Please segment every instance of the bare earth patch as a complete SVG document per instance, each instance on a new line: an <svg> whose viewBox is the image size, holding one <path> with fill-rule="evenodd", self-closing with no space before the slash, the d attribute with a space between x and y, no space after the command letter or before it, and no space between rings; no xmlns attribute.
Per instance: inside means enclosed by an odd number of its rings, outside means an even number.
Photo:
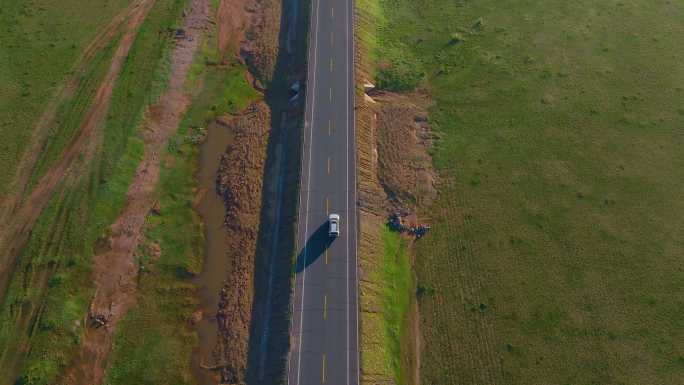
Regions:
<svg viewBox="0 0 684 385"><path fill-rule="evenodd" d="M226 123L234 133L235 137L233 142L222 157L216 181L217 192L222 196L226 206L225 225L227 229L227 257L231 262L226 282L220 293L217 317L219 338L214 351L214 361L205 368L219 369L221 383L234 384L242 383L246 375L249 346L249 334L252 321L252 310L254 294L253 279L262 200L262 179L270 130L270 110L264 102L257 102L248 108L245 114L236 117Z"/></svg>
<svg viewBox="0 0 684 385"><path fill-rule="evenodd" d="M378 103L374 107L377 127L378 177L393 205L408 207L428 204L436 198L435 182L435 173L432 167L432 161L427 151L433 141L433 136L428 123L426 107L429 102L426 97L418 94L407 95L384 92L372 94L373 99Z"/></svg>
<svg viewBox="0 0 684 385"><path fill-rule="evenodd" d="M279 38L281 18L281 0L251 0L246 4L245 9L249 15L250 19L249 26L245 34L245 38L240 45L240 54L250 69L251 74L263 81L271 81L274 72L279 49Z"/></svg>
<svg viewBox="0 0 684 385"><path fill-rule="evenodd" d="M244 39L245 31L248 26L250 16L246 11L247 4L248 0L232 0L230 1L221 1L217 12L218 28L218 48L221 55L221 61L224 63L234 55L238 53L238 47L240 42Z"/></svg>

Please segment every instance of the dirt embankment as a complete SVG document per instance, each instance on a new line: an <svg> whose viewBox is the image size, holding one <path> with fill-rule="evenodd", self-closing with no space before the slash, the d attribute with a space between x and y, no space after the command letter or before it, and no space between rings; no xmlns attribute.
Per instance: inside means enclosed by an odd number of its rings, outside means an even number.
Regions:
<svg viewBox="0 0 684 385"><path fill-rule="evenodd" d="M434 140L434 135L430 130L427 114L428 98L419 94L399 94L387 92L369 91L368 96L361 92L357 98L357 112L358 188L360 211L359 251L361 326L362 384L380 384L393 383L395 373L391 370L385 371L386 363L374 367L371 357L384 347L382 311L382 300L378 294L384 291L381 283L369 279L381 264L383 259L382 241L380 230L391 212L404 211L412 213L412 220L421 223L425 218L420 218L421 208L426 207L436 198L435 174L428 151ZM407 321L409 327L407 340L402 341L402 360L410 379L408 383L418 385L420 381L420 334L417 302L412 299ZM357 53L356 70L358 89L369 80L369 64L362 51ZM367 352L369 360L363 359Z"/></svg>
<svg viewBox="0 0 684 385"><path fill-rule="evenodd" d="M279 40L281 19L282 15L281 11L282 7L282 0L252 0L247 2L244 9L248 14L250 19L249 26L245 33L245 39L242 40L240 46L240 54L249 68L251 73L260 80L266 82L270 82L273 78L276 68L279 52Z"/></svg>
<svg viewBox="0 0 684 385"><path fill-rule="evenodd" d="M220 369L221 383L232 384L243 384L246 376L254 290L253 279L262 201L262 179L270 130L270 110L264 102L257 102L248 108L245 114L234 118L225 124L235 133L234 142L228 148L222 157L216 181L217 192L222 196L226 207L225 223L228 233L227 257L232 261L226 282L220 293L217 317L219 338L214 353L215 362L210 365Z"/></svg>
<svg viewBox="0 0 684 385"><path fill-rule="evenodd" d="M153 1L143 0L134 3L116 18L90 46L76 69L83 70L98 48L102 48L114 35L123 19L127 20L123 35L104 79L97 91L95 98L79 128L76 138L65 150L57 161L36 184L30 195L24 198L30 176L37 159L48 128L54 122L56 110L62 100L66 100L76 89L78 82L77 77L70 79L56 100L48 106L36 128L36 133L20 166L13 187L17 194L7 197L3 203L0 215L3 225L0 231L0 298L4 297L9 273L13 267L16 258L26 243L31 229L59 183L63 182L66 174L80 154L87 153L89 146L95 145L99 137L93 133L101 127L108 107L112 91L137 33L138 28L144 19Z"/></svg>
<svg viewBox="0 0 684 385"><path fill-rule="evenodd" d="M410 208L427 206L436 198L435 179L435 173L432 166L432 161L427 151L434 141L434 136L429 127L426 109L428 102L426 98L418 94L407 95L382 92L371 92L370 95L377 104L375 109L377 135L376 142L378 157L378 178L393 206Z"/></svg>
<svg viewBox="0 0 684 385"><path fill-rule="evenodd" d="M420 207L427 207L436 197L436 177L428 151L436 136L430 129L426 109L429 101L421 94L399 94L387 92L371 91L368 97L361 96L357 112L357 127L359 191L361 212L385 218L392 212L398 210L413 212L420 211Z"/></svg>
<svg viewBox="0 0 684 385"><path fill-rule="evenodd" d="M222 64L226 64L231 59L238 53L240 43L245 39L245 30L249 27L250 17L246 10L246 5L249 0L234 0L230 1L221 1L217 13L217 23L218 35L217 42Z"/></svg>
<svg viewBox="0 0 684 385"><path fill-rule="evenodd" d="M280 274L279 270L289 271L289 260L273 254L272 247L287 249L288 229L278 228L290 218L289 210L280 211L278 202L288 198L290 189L275 187L284 181L296 180L299 176L290 173L291 169L298 168L294 157L283 155L281 150L292 138L297 139L292 123L296 121L298 114L288 102L291 95L280 84L273 86L270 82L275 78L285 80L293 68L288 68L280 48L282 36L283 2L279 0L249 0L237 2L221 1L218 14L219 42L224 60L232 54L247 65L254 89L264 92L264 100L254 103L242 115L222 118L220 122L234 132L234 139L222 158L216 181L217 192L222 196L226 207L225 226L227 233L226 256L230 264L225 283L221 289L217 315L218 339L211 362L203 364L204 369L219 372L221 384L244 384L248 382L271 383L282 358L278 349L270 349L275 344L281 344L280 333L286 335L287 327L270 330L263 325L273 326L272 317L280 319L281 313L280 303L287 304L287 300L275 297L267 287L289 292L282 279L289 283L289 275ZM276 236L277 230L282 230L280 237ZM286 30L297 26L285 25ZM273 273L276 262L278 273ZM287 130L291 135L281 134ZM276 220L282 215L286 219ZM281 267L282 260L287 266Z"/></svg>
<svg viewBox="0 0 684 385"><path fill-rule="evenodd" d="M185 92L184 84L195 53L199 45L201 35L206 27L209 8L208 0L191 0L186 8L183 28L186 32L185 38L177 40L171 53L169 85L156 104L149 109L143 131L145 153L127 193L127 203L122 213L110 229L109 246L93 257L93 278L96 294L91 304L90 319L98 318L107 322L103 327L87 329L77 364L66 372L64 383L90 385L101 383L116 326L135 299L138 268L134 259L134 252L138 244L145 219L153 205L153 193L159 178L160 158L169 137L174 133L190 101Z"/></svg>

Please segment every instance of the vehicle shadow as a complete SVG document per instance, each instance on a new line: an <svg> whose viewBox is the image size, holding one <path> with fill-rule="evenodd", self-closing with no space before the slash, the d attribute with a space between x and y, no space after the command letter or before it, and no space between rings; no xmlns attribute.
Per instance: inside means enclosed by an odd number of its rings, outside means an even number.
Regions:
<svg viewBox="0 0 684 385"><path fill-rule="evenodd" d="M314 233L310 236L305 245L299 253L297 259L295 267L296 273L300 273L319 258L330 246L334 239L329 236L328 231L329 226L327 221L326 221L318 227Z"/></svg>

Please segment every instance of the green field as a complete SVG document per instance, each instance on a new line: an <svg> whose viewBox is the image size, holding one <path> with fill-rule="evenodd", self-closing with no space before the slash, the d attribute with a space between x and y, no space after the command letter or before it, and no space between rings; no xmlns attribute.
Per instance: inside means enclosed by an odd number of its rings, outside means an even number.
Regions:
<svg viewBox="0 0 684 385"><path fill-rule="evenodd" d="M80 172L65 177L34 227L17 269L13 276L6 296L0 304L0 372L5 373L0 379L0 384L11 383L19 376L22 384L50 384L57 380L65 367L69 365L79 347L84 331L84 321L93 291L90 270L90 263L96 244L124 206L127 189L142 156L143 144L137 133L146 107L161 91L166 83L166 61L171 41L168 31L180 18L184 0L165 0L156 2L140 29L113 92L109 111L105 124L101 146L96 146L94 159L79 158L73 167Z"/></svg>
<svg viewBox="0 0 684 385"><path fill-rule="evenodd" d="M382 224L375 222L378 247L371 253L362 253L362 269L367 275L361 286L362 326L361 330L363 343L361 355L364 378L374 378L393 379L396 384L407 384L407 368L402 363L408 354L407 349L410 345L405 343L412 336L408 332L406 315L409 310L413 281L412 277L408 241Z"/></svg>
<svg viewBox="0 0 684 385"><path fill-rule="evenodd" d="M434 101L429 120L442 137L431 153L441 177L440 197L432 207L425 208L434 228L417 246L418 285L427 289L419 298L423 344L421 375L423 384L684 384L684 275L682 269L684 194L684 49L684 4L680 1L525 1L369 0L379 25L373 36L377 83L383 88L403 91L414 89L429 93Z"/></svg>
<svg viewBox="0 0 684 385"><path fill-rule="evenodd" d="M143 154L143 143L140 133L146 111L166 87L173 30L181 17L186 0L157 0L139 29L113 90L101 137L93 138L92 157L81 155L61 182L35 225L9 286L6 296L0 302L0 383L38 385L58 383L80 347L85 327L84 322L93 293L90 263L98 244L105 241L107 229L124 207L128 188ZM139 292L136 304L122 320L116 333L105 379L106 384L191 384L190 355L197 345L197 336L187 323L198 302L195 285L186 279L188 273L200 272L202 257L202 234L200 220L193 207L197 192L195 174L197 170L198 140L204 133L199 129L221 114L238 112L258 96L245 79L246 69L236 61L220 66L214 30L206 32L202 51L198 54L187 83L193 100L176 135L171 138L162 159L160 181L157 187L158 214L149 217L137 256L140 265ZM16 60L0 54L0 61L11 64L0 70L0 81L10 86L0 93L0 117L14 121L13 113L25 115L23 131L17 134L18 126L1 125L2 133L12 140L5 144L14 151L0 151L15 161L5 163L8 170L14 169L35 123L69 69L99 30L87 22L65 32L56 27L73 25L69 18L87 19L91 12L101 11L93 21L105 25L115 10L105 11L116 6L119 12L127 2L119 1L95 2L78 10L68 1L56 6L35 0L30 7L17 3L0 11L0 17L16 17L21 24L10 28L17 35L5 36ZM31 174L30 184L35 184L73 140L118 46L121 34L121 29L81 67L74 95L58 103L55 124ZM24 35L34 34L33 23L38 31L52 25L53 37L67 40L72 48L67 52L40 51L36 46L41 40L26 42ZM32 76L33 69L24 74L34 81L18 109L11 88L23 81L17 72L21 61L33 63L40 74ZM12 175L2 175L0 193ZM19 49L19 41L35 45ZM51 82L44 80L42 75L53 75Z"/></svg>
<svg viewBox="0 0 684 385"><path fill-rule="evenodd" d="M5 170L14 170L22 156L35 124L43 112L49 100L53 97L72 67L99 31L105 25L128 4L130 0L102 0L96 1L62 0L57 7L52 0L8 0L3 2L0 11L0 23L3 27L0 37L0 119L0 159ZM7 192L8 184L13 176L14 172L2 172L0 176L0 197ZM84 85L82 94L92 91L87 84L92 76L103 73L92 69L80 79ZM63 113L69 108L77 110L83 99L61 109ZM55 135L64 133L56 127L53 131Z"/></svg>
<svg viewBox="0 0 684 385"><path fill-rule="evenodd" d="M379 293L383 327L380 332L385 353L381 360L389 369L398 384L407 383L406 374L402 367L401 358L407 353L403 351L402 342L406 340L407 334L405 328L406 321L405 317L409 309L410 301L410 296L406 295L413 287L408 250L408 242L397 234L390 231L387 227L383 226L381 233L383 256L377 276L370 278L380 284L381 289Z"/></svg>

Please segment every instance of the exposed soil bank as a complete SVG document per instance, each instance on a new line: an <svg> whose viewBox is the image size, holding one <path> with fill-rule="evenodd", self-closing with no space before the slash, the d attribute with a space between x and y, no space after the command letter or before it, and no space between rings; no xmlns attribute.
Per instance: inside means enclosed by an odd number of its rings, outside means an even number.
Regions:
<svg viewBox="0 0 684 385"><path fill-rule="evenodd" d="M422 207L431 203L436 197L435 178L431 160L427 151L433 140L427 121L426 99L418 94L406 95L372 92L374 102L367 99L357 110L359 161L360 238L359 254L361 277L360 288L361 298L362 380L364 384L382 384L395 381L399 372L403 383L419 385L420 345L420 335L414 271L410 290L392 295L407 298L409 305L403 318L400 335L394 335L388 330L397 326L389 324L382 311L389 299L383 296L391 282L380 278L384 263L388 263L383 252L383 240L379 232L386 223L389 214L398 210L411 212L410 221L418 222ZM414 266L413 237L406 235L411 266ZM402 346L398 357L391 356L397 352L388 351L389 340ZM390 359L398 359L399 367L389 366Z"/></svg>
<svg viewBox="0 0 684 385"><path fill-rule="evenodd" d="M221 290L217 316L219 339L215 350L216 368L220 367L221 383L236 384L243 383L246 376L249 345L249 332L252 320L252 310L254 295L254 265L260 221L262 188L262 179L270 130L270 111L265 103L259 102L250 107L245 115L234 118L230 123L231 127L235 132L235 140L222 158L216 182L216 186L226 205L225 224L229 233L227 250L230 258L230 270L224 286Z"/></svg>
<svg viewBox="0 0 684 385"><path fill-rule="evenodd" d="M378 173L379 180L390 200L392 208L400 208L413 209L419 207L427 207L436 197L436 177L432 165L432 161L427 151L435 139L428 125L427 110L428 101L427 97L415 93L411 94L400 94L385 92L370 92L376 103L373 107L375 127L377 131Z"/></svg>

